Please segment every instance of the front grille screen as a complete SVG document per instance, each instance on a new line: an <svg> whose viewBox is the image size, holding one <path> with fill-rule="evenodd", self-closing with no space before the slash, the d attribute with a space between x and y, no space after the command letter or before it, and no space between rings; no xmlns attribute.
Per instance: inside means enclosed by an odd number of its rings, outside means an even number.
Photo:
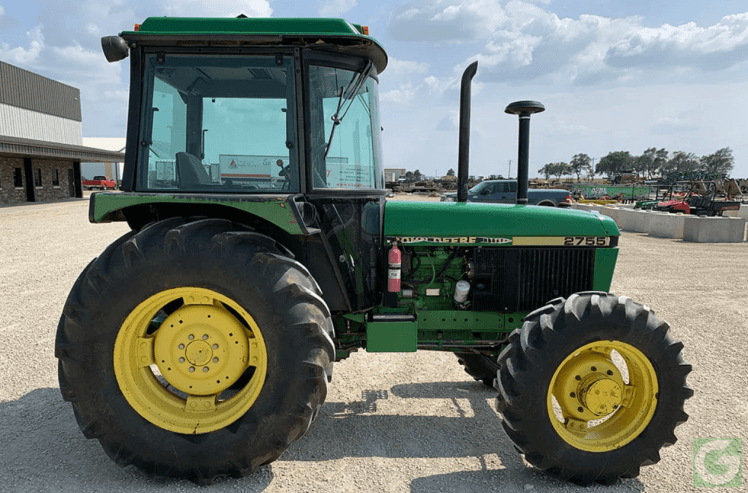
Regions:
<svg viewBox="0 0 748 493"><path fill-rule="evenodd" d="M560 296L566 297L575 292L592 290L594 258L594 248L539 248L481 248L476 250L474 258L476 273L473 285L473 311L496 311L509 312L534 310L550 300Z"/></svg>

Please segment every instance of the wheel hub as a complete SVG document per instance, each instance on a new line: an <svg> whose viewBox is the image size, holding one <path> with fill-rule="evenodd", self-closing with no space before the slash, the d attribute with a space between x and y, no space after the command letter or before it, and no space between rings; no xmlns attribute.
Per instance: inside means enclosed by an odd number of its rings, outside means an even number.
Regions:
<svg viewBox="0 0 748 493"><path fill-rule="evenodd" d="M621 405L622 401L622 393L618 384L614 381L607 378L602 378L596 377L590 383L579 390L580 402L591 412L597 416L605 416L611 413Z"/></svg>
<svg viewBox="0 0 748 493"><path fill-rule="evenodd" d="M180 391L193 395L211 395L220 393L234 383L247 368L249 360L249 349L248 334L243 325L222 306L210 305L184 305L166 318L157 332L154 347L155 360L161 374L168 382Z"/></svg>
<svg viewBox="0 0 748 493"><path fill-rule="evenodd" d="M186 348L185 353L187 361L189 361L191 365L203 366L211 361L213 353L209 344L203 341L196 341L189 344Z"/></svg>

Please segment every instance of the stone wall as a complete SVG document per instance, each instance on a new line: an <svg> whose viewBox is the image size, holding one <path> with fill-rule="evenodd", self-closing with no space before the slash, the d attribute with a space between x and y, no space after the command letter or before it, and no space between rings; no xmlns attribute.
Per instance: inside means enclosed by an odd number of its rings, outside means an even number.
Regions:
<svg viewBox="0 0 748 493"><path fill-rule="evenodd" d="M15 203L26 202L25 178L23 158L12 158L0 156L0 204ZM14 168L20 168L22 177L21 187L14 187Z"/></svg>
<svg viewBox="0 0 748 493"><path fill-rule="evenodd" d="M73 168L73 161L60 160L37 159L33 158L32 163L33 174L40 168L42 177L42 187L35 186L35 202L53 201L71 197L69 186L68 175L68 170ZM53 185L54 173L57 169L59 185Z"/></svg>
<svg viewBox="0 0 748 493"><path fill-rule="evenodd" d="M34 185L34 196L36 202L54 201L71 197L68 170L73 170L74 165L72 160L38 159L32 158L32 174L30 178L33 182L39 169L41 173L41 186ZM0 204L22 203L27 201L26 186L27 177L23 158L12 158L0 156ZM21 169L22 183L20 187L15 187L14 176L16 167ZM54 185L55 172L57 170L58 184Z"/></svg>

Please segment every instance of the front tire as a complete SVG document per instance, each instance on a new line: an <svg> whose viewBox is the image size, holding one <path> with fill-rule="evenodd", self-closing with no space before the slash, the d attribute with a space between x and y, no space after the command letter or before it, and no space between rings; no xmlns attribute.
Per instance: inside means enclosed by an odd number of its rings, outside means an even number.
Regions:
<svg viewBox="0 0 748 493"><path fill-rule="evenodd" d="M684 401L694 393L685 383L692 366L684 362L681 353L683 345L668 336L668 323L659 321L652 311L628 298L600 292L574 294L567 299L559 298L528 315L523 326L510 335L510 343L499 356L500 370L497 379L497 409L502 415L504 429L528 462L552 476L580 484L589 484L596 481L610 485L620 477L636 477L641 466L658 462L660 448L676 443L674 428L689 418L683 409Z"/></svg>
<svg viewBox="0 0 748 493"><path fill-rule="evenodd" d="M481 382L488 387L493 388L494 382L496 378L497 372L500 367L495 356L469 352L460 352L455 354L458 359L459 364L463 366L466 373L472 377L477 381Z"/></svg>
<svg viewBox="0 0 748 493"><path fill-rule="evenodd" d="M225 220L208 219L191 221L175 218L151 224L116 241L86 268L76 282L67 301L58 328L56 346L61 390L65 400L72 402L75 416L86 438L97 438L108 455L120 466L133 464L150 476L182 477L204 485L221 476L243 477L277 458L296 440L305 434L327 395L327 378L334 356L331 317L317 285L303 266L294 261L271 239Z"/></svg>

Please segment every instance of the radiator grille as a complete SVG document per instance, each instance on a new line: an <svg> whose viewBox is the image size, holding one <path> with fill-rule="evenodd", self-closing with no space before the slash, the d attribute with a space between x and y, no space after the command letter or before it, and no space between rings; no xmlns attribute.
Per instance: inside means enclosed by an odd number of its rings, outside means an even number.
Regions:
<svg viewBox="0 0 748 493"><path fill-rule="evenodd" d="M594 248L515 248L477 249L474 260L476 268L473 295L473 311L529 311L539 307L549 300L561 296L566 297L575 292L591 290L593 282L594 256Z"/></svg>

